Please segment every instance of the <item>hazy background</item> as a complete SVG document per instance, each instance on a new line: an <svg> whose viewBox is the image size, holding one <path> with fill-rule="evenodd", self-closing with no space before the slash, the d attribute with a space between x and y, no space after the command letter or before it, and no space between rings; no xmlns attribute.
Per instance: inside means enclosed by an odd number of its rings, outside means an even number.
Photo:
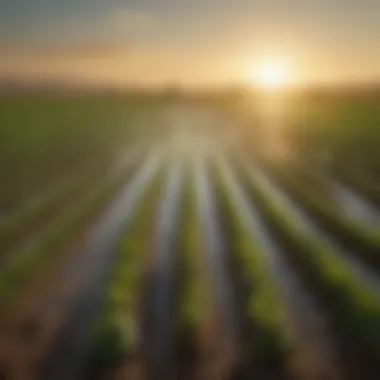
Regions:
<svg viewBox="0 0 380 380"><path fill-rule="evenodd" d="M380 80L380 2L376 0L193 0L108 0L15 0L0 2L0 77L4 80L61 80L122 87L159 86L174 83L186 86L221 86L234 83L251 84L255 67L265 60L279 60L289 67L292 84L317 83L327 84L344 83L368 83Z"/></svg>

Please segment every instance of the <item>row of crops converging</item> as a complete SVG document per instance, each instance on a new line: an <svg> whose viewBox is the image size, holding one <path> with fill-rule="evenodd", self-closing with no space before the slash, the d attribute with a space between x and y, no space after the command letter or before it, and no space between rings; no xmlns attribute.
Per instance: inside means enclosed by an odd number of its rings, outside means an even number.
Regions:
<svg viewBox="0 0 380 380"><path fill-rule="evenodd" d="M308 214L301 199L292 197L278 175L277 183L252 161L241 160L230 164L222 158L195 159L168 165L162 176L149 186L140 201L135 218L121 240L119 251L110 274L101 314L94 335L92 361L103 368L123 368L126 374L141 368L159 378L180 376L190 372L196 377L201 373L219 375L223 370L232 378L242 376L311 378L309 376L356 378L365 373L368 379L378 377L380 310L380 301L376 285L355 268L339 242L339 236L330 241L320 231L327 229L314 215ZM203 359L205 328L216 315L218 327L213 333L224 335L223 343L231 349L224 363ZM366 261L364 254L358 261Z"/></svg>
<svg viewBox="0 0 380 380"><path fill-rule="evenodd" d="M122 176L127 183L97 231L92 255L86 272L89 277L87 288L78 295L78 308L73 308L44 371L46 379L60 379L57 373L66 373L72 378L106 379L111 378L225 378L370 379L378 379L380 375L380 299L377 278L379 261L376 228L340 216L319 182L301 181L274 168L256 163L251 157L238 155L231 161L222 156L178 157L156 154L140 165L134 165ZM12 260L0 284L2 302L9 302L22 279L30 276L51 249L48 241L27 255L18 253L19 260ZM67 183L68 193L94 180L87 177ZM67 225L72 226L80 210L74 207L73 216L68 210ZM94 186L94 202L108 191ZM117 174L108 186L121 186L121 180ZM49 202L64 196L55 192Z"/></svg>

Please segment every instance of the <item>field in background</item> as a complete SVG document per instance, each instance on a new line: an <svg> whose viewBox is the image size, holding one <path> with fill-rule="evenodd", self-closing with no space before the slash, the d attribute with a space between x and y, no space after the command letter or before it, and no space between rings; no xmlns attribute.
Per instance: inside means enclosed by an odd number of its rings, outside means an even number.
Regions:
<svg viewBox="0 0 380 380"><path fill-rule="evenodd" d="M378 126L380 122L379 97L363 97L330 95L318 96L291 96L283 97L274 95L253 100L244 98L233 108L234 114L244 122L246 128L247 138L251 134L252 144L256 141L260 144L260 134L270 134L273 130L274 138L283 139L285 144L289 145L290 158L295 158L301 161L307 160L311 163L317 160L330 159L333 165L342 168L349 157L352 171L365 169L367 174L372 175L378 174L376 155L380 134Z"/></svg>
<svg viewBox="0 0 380 380"><path fill-rule="evenodd" d="M77 169L81 165L99 165L120 153L136 138L150 140L156 128L151 128L160 106L151 101L146 100L91 96L87 98L59 98L20 96L0 99L0 177L1 184L0 206L1 214L33 194L45 190L55 182Z"/></svg>
<svg viewBox="0 0 380 380"><path fill-rule="evenodd" d="M261 97L233 96L228 97L100 96L54 98L18 96L0 99L0 379L183 379L353 379L377 380L380 375L380 169L377 150L380 145L380 100L373 97L312 96L282 97L269 95Z"/></svg>

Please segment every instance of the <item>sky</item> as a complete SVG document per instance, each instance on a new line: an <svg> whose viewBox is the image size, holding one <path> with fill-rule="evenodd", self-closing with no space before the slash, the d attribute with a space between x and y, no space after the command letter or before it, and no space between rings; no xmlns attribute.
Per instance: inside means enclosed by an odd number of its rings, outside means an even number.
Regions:
<svg viewBox="0 0 380 380"><path fill-rule="evenodd" d="M158 86L172 84L188 86L215 86L239 83L249 84L259 67L269 62L278 63L286 68L289 81L295 84L308 83L346 83L369 82L380 79L380 0L102 0L6 0L0 2L0 77L58 79L119 86Z"/></svg>

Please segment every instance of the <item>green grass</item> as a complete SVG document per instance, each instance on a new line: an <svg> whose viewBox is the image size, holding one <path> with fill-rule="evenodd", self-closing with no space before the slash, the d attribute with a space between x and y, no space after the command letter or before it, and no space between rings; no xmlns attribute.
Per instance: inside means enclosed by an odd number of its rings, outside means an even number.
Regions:
<svg viewBox="0 0 380 380"><path fill-rule="evenodd" d="M290 96L271 100L256 98L241 102L235 111L238 117L243 120L246 125L245 143L250 144L253 148L262 147L262 136L266 136L268 131L261 124L268 124L267 117L271 118L269 122L276 132L272 135L274 139L279 139L291 148L292 159L314 170L320 163L321 153L328 153L331 157L331 170L338 174L346 171L348 173L354 172L359 173L370 179L375 177L379 181L380 167L378 156L378 147L380 143L380 110L378 97L348 97L328 95L313 97L305 95L294 97ZM289 157L283 157L278 161L287 166ZM270 146L270 142L265 141L266 145ZM274 157L277 152L273 152Z"/></svg>
<svg viewBox="0 0 380 380"><path fill-rule="evenodd" d="M154 131L157 118L162 111L159 104L152 101L124 98L89 97L83 98L60 98L26 97L0 98L0 181L2 185L0 192L0 212L8 212L27 199L43 191L76 169L78 165L88 163L96 167L120 154L127 146L141 140L150 138L147 134Z"/></svg>

